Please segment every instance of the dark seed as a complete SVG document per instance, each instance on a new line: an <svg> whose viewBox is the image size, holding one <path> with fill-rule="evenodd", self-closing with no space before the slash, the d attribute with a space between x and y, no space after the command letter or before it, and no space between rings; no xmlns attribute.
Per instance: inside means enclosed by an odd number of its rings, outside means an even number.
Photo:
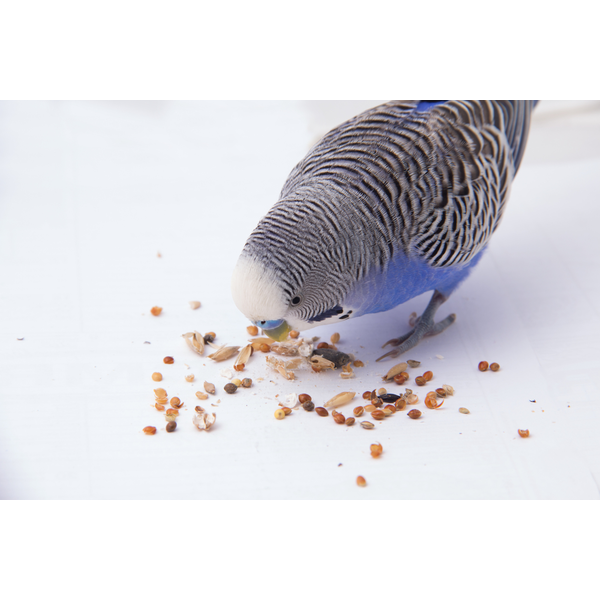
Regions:
<svg viewBox="0 0 600 600"><path fill-rule="evenodd" d="M315 410L318 415L324 417L328 416L329 414L327 410L323 407L317 407Z"/></svg>
<svg viewBox="0 0 600 600"><path fill-rule="evenodd" d="M421 416L422 412L416 409L413 409L406 414L412 419L417 419Z"/></svg>
<svg viewBox="0 0 600 600"><path fill-rule="evenodd" d="M331 346L325 342L322 342L317 345L317 349L327 349Z"/></svg>
<svg viewBox="0 0 600 600"><path fill-rule="evenodd" d="M167 423L166 427L166 431L170 433L171 432L172 432L176 429L177 425L176 421L171 421Z"/></svg>
<svg viewBox="0 0 600 600"><path fill-rule="evenodd" d="M205 343L210 343L214 342L214 336L210 334L206 334L203 339Z"/></svg>
<svg viewBox="0 0 600 600"><path fill-rule="evenodd" d="M397 401L400 397L401 396L394 394L389 393L379 396L379 398L383 401L381 402L389 403L393 403Z"/></svg>
<svg viewBox="0 0 600 600"><path fill-rule="evenodd" d="M411 360L407 360L407 364L412 368L415 368L421 365L420 361Z"/></svg>
<svg viewBox="0 0 600 600"><path fill-rule="evenodd" d="M350 417L345 420L345 425L347 426L351 426L355 424L355 419L354 417Z"/></svg>
<svg viewBox="0 0 600 600"><path fill-rule="evenodd" d="M307 411L313 411L315 407L313 402L309 400L302 403L302 407Z"/></svg>
<svg viewBox="0 0 600 600"><path fill-rule="evenodd" d="M422 386L426 385L426 380L421 376L417 377L416 377L415 381L418 386Z"/></svg>
<svg viewBox="0 0 600 600"><path fill-rule="evenodd" d="M340 368L352 362L350 356L342 352L329 348L314 349L313 355L318 355L334 363L335 369Z"/></svg>
<svg viewBox="0 0 600 600"><path fill-rule="evenodd" d="M229 394L232 394L236 392L237 391L237 387L236 385L232 383L229 383L224 386L224 390Z"/></svg>
<svg viewBox="0 0 600 600"><path fill-rule="evenodd" d="M246 388L250 388L252 385L252 380L249 378L244 378L241 383L242 387Z"/></svg>

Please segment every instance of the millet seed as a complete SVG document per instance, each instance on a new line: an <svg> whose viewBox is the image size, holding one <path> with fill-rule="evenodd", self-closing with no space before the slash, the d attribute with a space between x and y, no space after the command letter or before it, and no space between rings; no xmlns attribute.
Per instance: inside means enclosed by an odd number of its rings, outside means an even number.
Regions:
<svg viewBox="0 0 600 600"><path fill-rule="evenodd" d="M195 378L194 374L190 374L185 376L185 380L188 382L193 382Z"/></svg>
<svg viewBox="0 0 600 600"><path fill-rule="evenodd" d="M323 407L317 407L315 410L318 415L322 417L325 417L329 415L329 412Z"/></svg>
<svg viewBox="0 0 600 600"><path fill-rule="evenodd" d="M289 336L293 339L295 339L299 337L299 332L295 330L292 330L289 332Z"/></svg>
<svg viewBox="0 0 600 600"><path fill-rule="evenodd" d="M246 388L250 388L252 385L252 380L249 378L244 378L241 382L242 387Z"/></svg>
<svg viewBox="0 0 600 600"><path fill-rule="evenodd" d="M340 338L340 334L336 332L337 333L332 334L330 340L331 344L336 344L339 342Z"/></svg>
<svg viewBox="0 0 600 600"><path fill-rule="evenodd" d="M170 433L176 430L177 425L176 421L171 421L167 423L166 427L166 431Z"/></svg>
<svg viewBox="0 0 600 600"><path fill-rule="evenodd" d="M184 405L183 404L180 399L181 398L176 397L172 397L170 401L170 405L174 408L176 409L181 407Z"/></svg>
<svg viewBox="0 0 600 600"><path fill-rule="evenodd" d="M152 380L155 381L160 381L163 379L162 374L158 372L154 372L152 375Z"/></svg>
<svg viewBox="0 0 600 600"><path fill-rule="evenodd" d="M488 368L488 362L486 361L481 361L478 366L478 369L483 372L487 370Z"/></svg>
<svg viewBox="0 0 600 600"><path fill-rule="evenodd" d="M376 426L374 424L368 421L363 421L359 424L365 429L372 429Z"/></svg>
<svg viewBox="0 0 600 600"><path fill-rule="evenodd" d="M232 394L236 392L237 391L237 387L236 385L232 383L229 383L224 386L224 390L229 394Z"/></svg>
<svg viewBox="0 0 600 600"><path fill-rule="evenodd" d="M164 411L165 409L164 405L162 405L157 402L156 404L155 402L155 408L159 411Z"/></svg>
<svg viewBox="0 0 600 600"><path fill-rule="evenodd" d="M257 336L258 334L258 329L256 326L252 325L247 327L247 331L249 335L253 336Z"/></svg>
<svg viewBox="0 0 600 600"><path fill-rule="evenodd" d="M345 425L348 426L353 426L355 423L355 419L354 417L350 417L345 420Z"/></svg>
<svg viewBox="0 0 600 600"><path fill-rule="evenodd" d="M496 372L500 369L500 367L498 363L491 363L489 368L490 368L491 371Z"/></svg>
<svg viewBox="0 0 600 600"><path fill-rule="evenodd" d="M358 407L354 408L353 413L356 417L360 417L364 412L364 408L361 406L356 406Z"/></svg>
<svg viewBox="0 0 600 600"><path fill-rule="evenodd" d="M261 352L266 353L270 352L270 346L267 344L261 344L260 348L259 348Z"/></svg>
<svg viewBox="0 0 600 600"><path fill-rule="evenodd" d="M423 386L427 384L426 380L421 376L415 378L415 383L419 386Z"/></svg>
<svg viewBox="0 0 600 600"><path fill-rule="evenodd" d="M158 316L160 315L162 311L162 307L161 307L156 306L152 307L150 311L153 316Z"/></svg>
<svg viewBox="0 0 600 600"><path fill-rule="evenodd" d="M307 394L303 393L298 396L298 399L301 404L305 404L304 403L312 400L311 396Z"/></svg>
<svg viewBox="0 0 600 600"><path fill-rule="evenodd" d="M519 436L523 438L525 438L529 437L529 430L527 429L524 430L520 429L518 431Z"/></svg>
<svg viewBox="0 0 600 600"><path fill-rule="evenodd" d="M466 408L461 407L461 408L458 409L460 413L465 414L470 414L470 411Z"/></svg>
<svg viewBox="0 0 600 600"><path fill-rule="evenodd" d="M362 361L358 360L357 360L355 361L354 361L353 365L355 368L359 368L364 367L364 363Z"/></svg>
<svg viewBox="0 0 600 600"><path fill-rule="evenodd" d="M156 432L156 427L150 426L148 426L143 428L143 433L147 435L154 435Z"/></svg>
<svg viewBox="0 0 600 600"><path fill-rule="evenodd" d="M242 382L240 379L236 378L232 379L231 383L235 385L235 386L239 388L242 384Z"/></svg>
<svg viewBox="0 0 600 600"><path fill-rule="evenodd" d="M433 375L432 371L425 371L427 372L423 373L423 379L425 379L425 381L431 381L432 377L433 379Z"/></svg>
<svg viewBox="0 0 600 600"><path fill-rule="evenodd" d="M412 419L416 419L420 418L422 413L417 409L413 409L406 414Z"/></svg>
<svg viewBox="0 0 600 600"><path fill-rule="evenodd" d="M338 424L344 424L346 420L346 419L343 414L339 413L338 413L333 417L335 422Z"/></svg>
<svg viewBox="0 0 600 600"><path fill-rule="evenodd" d="M376 420L383 420L385 417L385 415L383 411L381 410L375 410L371 412L371 417L375 419Z"/></svg>
<svg viewBox="0 0 600 600"><path fill-rule="evenodd" d="M356 480L356 484L360 487L366 487L367 483L364 477L362 476L358 476Z"/></svg>
<svg viewBox="0 0 600 600"><path fill-rule="evenodd" d="M174 361L173 357L168 356L164 358L163 361L166 364L173 364L174 362Z"/></svg>

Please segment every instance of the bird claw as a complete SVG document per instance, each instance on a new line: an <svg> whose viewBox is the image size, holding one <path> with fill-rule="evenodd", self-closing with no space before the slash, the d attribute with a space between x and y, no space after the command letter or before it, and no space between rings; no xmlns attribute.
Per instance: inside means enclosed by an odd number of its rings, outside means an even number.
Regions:
<svg viewBox="0 0 600 600"><path fill-rule="evenodd" d="M376 362L378 362L388 357L393 358L399 355L401 351L397 350L393 350L376 359Z"/></svg>
<svg viewBox="0 0 600 600"><path fill-rule="evenodd" d="M400 345L401 341L401 339L399 338L395 338L386 342L382 347L383 348L385 348L387 345L396 346Z"/></svg>

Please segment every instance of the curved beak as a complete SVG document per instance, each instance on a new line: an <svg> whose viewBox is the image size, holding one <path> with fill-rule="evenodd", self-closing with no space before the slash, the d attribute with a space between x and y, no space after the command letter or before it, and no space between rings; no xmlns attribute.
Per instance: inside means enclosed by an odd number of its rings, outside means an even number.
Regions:
<svg viewBox="0 0 600 600"><path fill-rule="evenodd" d="M283 341L286 339L291 328L285 320L281 324L275 328L271 329L263 329L263 333L272 339L276 341Z"/></svg>

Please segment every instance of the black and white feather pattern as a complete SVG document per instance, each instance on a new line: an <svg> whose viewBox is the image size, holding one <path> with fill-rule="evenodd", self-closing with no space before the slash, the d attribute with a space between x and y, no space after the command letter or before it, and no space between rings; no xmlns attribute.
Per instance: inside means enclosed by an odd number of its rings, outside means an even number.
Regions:
<svg viewBox="0 0 600 600"><path fill-rule="evenodd" d="M291 298L299 288L314 285L323 290L329 280L335 279L337 288L345 288L341 274L351 275L350 281L360 279L373 264L383 268L397 251L422 257L430 266L442 268L467 264L485 245L500 222L512 182L522 159L534 105L533 101L448 101L420 108L419 101L396 101L379 106L359 115L328 133L293 170L283 188L280 199L249 238L245 251L262 258L281 273ZM334 297L322 300L325 307Z"/></svg>

